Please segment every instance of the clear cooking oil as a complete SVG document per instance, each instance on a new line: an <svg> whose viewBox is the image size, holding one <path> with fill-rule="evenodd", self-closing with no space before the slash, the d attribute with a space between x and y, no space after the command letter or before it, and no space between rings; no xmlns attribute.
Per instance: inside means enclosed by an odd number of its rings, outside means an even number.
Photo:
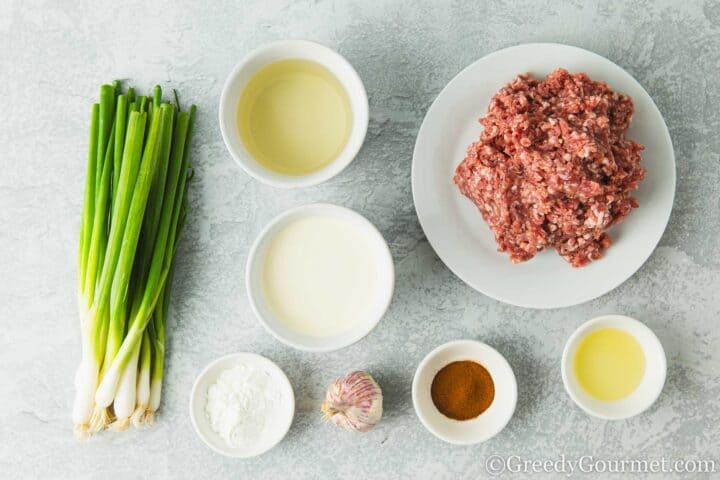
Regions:
<svg viewBox="0 0 720 480"><path fill-rule="evenodd" d="M299 176L310 174L327 166L342 152L348 140L352 126L352 112L348 95L339 80L327 69L318 63L301 59L288 59L274 62L264 67L253 75L241 95L237 111L237 121L240 137L245 147L258 163L270 170L280 174Z"/></svg>

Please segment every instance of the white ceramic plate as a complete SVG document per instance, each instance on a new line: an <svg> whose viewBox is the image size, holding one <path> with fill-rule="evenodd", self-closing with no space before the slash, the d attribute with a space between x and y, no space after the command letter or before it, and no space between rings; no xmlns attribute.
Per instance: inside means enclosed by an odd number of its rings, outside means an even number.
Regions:
<svg viewBox="0 0 720 480"><path fill-rule="evenodd" d="M382 235L370 221L355 211L332 204L317 203L305 205L291 209L274 218L257 237L250 251L246 268L246 286L252 309L260 322L268 331L280 341L297 349L316 352L336 350L355 343L367 335L377 324L387 311L392 299L394 288L394 265L389 248ZM350 223L361 234L365 234L374 251L379 274L377 296L367 316L347 330L336 335L321 337L306 335L292 329L274 315L266 303L263 288L263 276L264 264L268 249L276 234L289 224L302 218L316 216L334 217Z"/></svg>
<svg viewBox="0 0 720 480"><path fill-rule="evenodd" d="M579 48L555 44L528 44L497 51L473 63L454 78L439 95L428 111L417 137L412 166L412 186L415 205L421 225L432 247L450 270L475 289L493 298L514 305L533 308L558 308L586 302L608 292L626 280L647 260L662 236L671 212L675 187L675 163L672 145L666 125L657 107L642 86L620 67L599 55ZM582 268L573 268L553 250L542 251L530 261L520 264L511 263L507 254L498 251L491 231L472 202L460 193L452 179L455 168L464 158L467 147L479 138L482 127L477 120L485 114L492 96L519 73L529 72L541 79L560 66L572 72L586 72L592 79L605 81L615 90L633 97L636 112L627 136L645 146L642 163L648 172L635 194L640 205L620 224L609 230L614 243L602 259Z"/></svg>
<svg viewBox="0 0 720 480"><path fill-rule="evenodd" d="M240 458L247 458L259 455L267 451L279 443L284 437L291 426L294 415L295 403L293 389L286 375L275 363L264 357L253 353L241 352L222 357L209 364L198 376L192 388L189 407L191 420L197 434L211 449L225 456ZM230 447L221 436L216 433L212 428L205 412L208 390L222 372L240 363L251 365L267 373L280 392L282 397L281 404L272 418L268 419L269 426L263 435L250 447L246 449L239 449Z"/></svg>
<svg viewBox="0 0 720 480"><path fill-rule="evenodd" d="M471 340L457 340L441 345L427 355L418 366L413 380L412 389L413 406L417 415L425 427L438 438L450 443L460 445L468 445L486 441L500 432L513 416L517 401L517 388L516 381L512 368L503 356L493 348L482 342ZM431 395L431 384L438 371L450 363L464 360L471 360L479 363L487 369L493 379L495 390L495 396L489 408L475 419L459 421L446 417L435 407Z"/></svg>
<svg viewBox="0 0 720 480"><path fill-rule="evenodd" d="M568 394L578 406L591 415L608 420L616 420L628 418L641 413L651 406L659 396L663 388L666 377L666 357L661 343L654 333L645 325L639 321L632 318L620 315L605 315L585 322L569 338L564 349L561 364L562 379L566 390ZM615 401L600 401L588 395L579 384L573 372L573 365L575 354L580 343L589 333L604 328L614 328L623 330L635 338L642 348L645 358L645 372L641 381L637 388L628 397Z"/></svg>

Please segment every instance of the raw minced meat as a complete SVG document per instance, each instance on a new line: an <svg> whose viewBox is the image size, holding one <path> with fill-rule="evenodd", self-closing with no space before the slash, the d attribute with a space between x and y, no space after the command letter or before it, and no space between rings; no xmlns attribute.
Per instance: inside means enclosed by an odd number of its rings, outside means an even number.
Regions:
<svg viewBox="0 0 720 480"><path fill-rule="evenodd" d="M634 110L632 99L613 91L606 83L591 80L585 73L571 74L563 69L557 69L541 82L526 74L520 75L493 97L486 115L480 121L484 128L478 141L469 146L465 158L456 169L454 180L462 193L474 202L493 231L500 251L508 252L512 262L526 261L547 247L552 247L572 265L578 267L600 258L612 242L605 230L624 219L639 204L631 195L646 174L640 163L643 146L625 138Z"/></svg>

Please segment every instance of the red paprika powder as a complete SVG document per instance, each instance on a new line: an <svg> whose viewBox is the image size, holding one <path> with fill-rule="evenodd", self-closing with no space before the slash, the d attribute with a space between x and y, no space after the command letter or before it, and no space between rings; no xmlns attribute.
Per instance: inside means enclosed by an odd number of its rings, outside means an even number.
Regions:
<svg viewBox="0 0 720 480"><path fill-rule="evenodd" d="M443 415L456 420L467 420L475 418L487 410L493 401L495 393L494 381L486 368L474 361L465 360L453 362L445 366L435 375L431 387L431 396L434 404Z"/></svg>

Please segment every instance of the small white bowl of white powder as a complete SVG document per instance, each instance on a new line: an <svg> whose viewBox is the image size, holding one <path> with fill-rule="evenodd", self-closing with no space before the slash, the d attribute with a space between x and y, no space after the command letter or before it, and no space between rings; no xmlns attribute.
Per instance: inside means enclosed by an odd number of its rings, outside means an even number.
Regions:
<svg viewBox="0 0 720 480"><path fill-rule="evenodd" d="M192 389L190 401L190 414L193 425L200 438L214 451L230 457L245 458L260 455L279 443L290 428L294 414L294 395L292 387L284 372L273 362L257 354L242 352L219 358L206 367L198 377Z"/></svg>

